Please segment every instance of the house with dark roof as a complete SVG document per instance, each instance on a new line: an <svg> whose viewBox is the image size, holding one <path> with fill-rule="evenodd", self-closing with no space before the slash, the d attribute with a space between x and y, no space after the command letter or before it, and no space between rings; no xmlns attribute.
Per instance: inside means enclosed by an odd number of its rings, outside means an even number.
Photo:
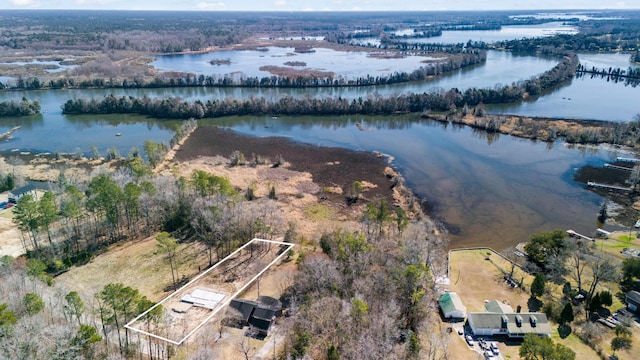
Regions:
<svg viewBox="0 0 640 360"><path fill-rule="evenodd" d="M517 313L508 305L495 301L485 304L485 312L481 312L469 313L467 317L468 323L474 335L486 336L505 335L510 338L522 338L527 334L535 334L539 336L547 336L551 334L552 330L547 317L544 313Z"/></svg>
<svg viewBox="0 0 640 360"><path fill-rule="evenodd" d="M25 195L29 194L33 196L35 198L37 198L36 190L35 186L30 184L26 186L16 189L13 190L8 193L8 202L13 203L17 203L20 198Z"/></svg>
<svg viewBox="0 0 640 360"><path fill-rule="evenodd" d="M239 320L241 320L243 326L248 325L251 316L254 310L258 305L258 302L242 299L233 299L230 303L230 307L238 311L239 315Z"/></svg>
<svg viewBox="0 0 640 360"><path fill-rule="evenodd" d="M253 301L242 299L233 299L230 304L230 307L235 309L238 311L241 321L244 326L252 326L260 335L267 336L269 331L275 320L278 314L282 314L282 309L263 304Z"/></svg>
<svg viewBox="0 0 640 360"><path fill-rule="evenodd" d="M267 335L272 325L275 321L276 317L276 310L259 305L259 306L255 308L251 318L249 322L260 335Z"/></svg>
<svg viewBox="0 0 640 360"><path fill-rule="evenodd" d="M628 309L633 312L638 313L640 309L640 292L636 291L631 291L626 294L625 295L625 302L627 306Z"/></svg>

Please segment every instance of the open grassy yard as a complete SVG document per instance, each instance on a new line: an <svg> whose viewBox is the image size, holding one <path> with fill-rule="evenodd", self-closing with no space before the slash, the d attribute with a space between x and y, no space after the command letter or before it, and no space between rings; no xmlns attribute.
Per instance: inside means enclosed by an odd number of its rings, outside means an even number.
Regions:
<svg viewBox="0 0 640 360"><path fill-rule="evenodd" d="M497 300L511 305L515 311L519 304L524 311L538 310L529 308L530 295L520 287L514 289L506 284L503 277L511 272L511 266L509 262L497 254L486 249L484 250L463 250L450 252L450 278L451 284L444 287L450 291L455 291L460 297L468 312L477 312L484 311L485 300ZM573 334L563 339L560 338L556 324L552 324L552 337L554 341L568 346L576 352L576 359L585 360L595 360L600 359L595 351L581 341ZM519 343L515 342L507 344L499 341L499 348L505 359L520 359L519 352ZM460 353L467 344L450 341L449 352L457 359L475 358L473 353L467 348L466 354ZM513 278L523 283L528 290L533 278L517 267L515 267Z"/></svg>
<svg viewBox="0 0 640 360"><path fill-rule="evenodd" d="M120 283L138 290L152 301L157 301L169 294L163 290L172 283L171 269L164 253L158 250L155 235L141 240L118 245L91 260L88 264L71 268L69 271L57 277L56 282L62 284L70 291L77 291L83 299L86 304L91 304L94 294L98 293L104 286L110 283ZM193 242L180 244L176 257L177 261L178 276L194 276L200 269L204 270L208 262L208 256L205 248L200 244Z"/></svg>
<svg viewBox="0 0 640 360"><path fill-rule="evenodd" d="M612 256L621 261L627 257L623 252L625 248L628 249L636 249L640 250L640 241L637 237L638 232L634 231L630 232L626 231L621 231L619 232L614 232L605 238L596 240L596 248Z"/></svg>
<svg viewBox="0 0 640 360"><path fill-rule="evenodd" d="M529 294L519 287L514 289L508 286L503 279L504 275L511 273L511 266L508 261L489 250L463 250L463 251L450 251L450 285L446 287L448 290L457 292L469 312L475 312L484 311L485 300L496 300L507 303L515 309L520 304L523 310L528 310L527 302L529 298ZM522 281L527 288L534 279L516 266L513 277L518 281Z"/></svg>

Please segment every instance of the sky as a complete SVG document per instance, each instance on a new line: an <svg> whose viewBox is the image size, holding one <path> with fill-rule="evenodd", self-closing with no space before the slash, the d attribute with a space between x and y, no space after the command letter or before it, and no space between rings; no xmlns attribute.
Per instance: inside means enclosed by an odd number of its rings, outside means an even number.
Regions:
<svg viewBox="0 0 640 360"><path fill-rule="evenodd" d="M407 11L430 10L506 10L545 9L640 9L640 0L610 1L604 0L323 0L167 0L0 0L0 9L87 9L110 10L179 10L192 11L196 10L207 11Z"/></svg>

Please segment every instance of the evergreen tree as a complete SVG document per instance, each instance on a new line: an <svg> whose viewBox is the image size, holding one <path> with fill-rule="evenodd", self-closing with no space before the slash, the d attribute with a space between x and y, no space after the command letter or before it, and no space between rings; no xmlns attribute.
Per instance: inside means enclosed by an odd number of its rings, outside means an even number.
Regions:
<svg viewBox="0 0 640 360"><path fill-rule="evenodd" d="M545 275L541 273L537 273L539 274L536 274L534 279L531 285L531 295L534 297L538 297L543 295L545 291L546 281Z"/></svg>
<svg viewBox="0 0 640 360"><path fill-rule="evenodd" d="M574 319L574 310L572 304L569 302L567 302L564 307L560 315L560 321L559 321L561 325L566 325L564 324L571 323Z"/></svg>

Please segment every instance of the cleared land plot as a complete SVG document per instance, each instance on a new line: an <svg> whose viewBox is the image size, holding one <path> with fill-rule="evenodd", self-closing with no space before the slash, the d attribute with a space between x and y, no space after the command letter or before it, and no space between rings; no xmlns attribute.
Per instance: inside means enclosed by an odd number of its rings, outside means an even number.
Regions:
<svg viewBox="0 0 640 360"><path fill-rule="evenodd" d="M165 253L158 250L158 243L155 235L141 240L125 242L113 246L84 265L72 267L66 272L56 277L56 282L70 291L77 291L86 304L93 304L96 296L108 283L120 283L138 290L155 303L168 295L166 288L171 285L172 281L171 269ZM192 279L200 273L199 268L205 268L208 264L207 247L198 242L194 241L179 244L176 254L176 259L174 264L177 268L177 277L185 276Z"/></svg>
<svg viewBox="0 0 640 360"><path fill-rule="evenodd" d="M180 345L228 305L231 300L243 292L260 276L281 259L292 248L294 244L258 239L253 239L224 259L157 304L128 323L126 327L132 330L176 345ZM162 306L162 321L156 323L145 320L145 315L159 306Z"/></svg>

